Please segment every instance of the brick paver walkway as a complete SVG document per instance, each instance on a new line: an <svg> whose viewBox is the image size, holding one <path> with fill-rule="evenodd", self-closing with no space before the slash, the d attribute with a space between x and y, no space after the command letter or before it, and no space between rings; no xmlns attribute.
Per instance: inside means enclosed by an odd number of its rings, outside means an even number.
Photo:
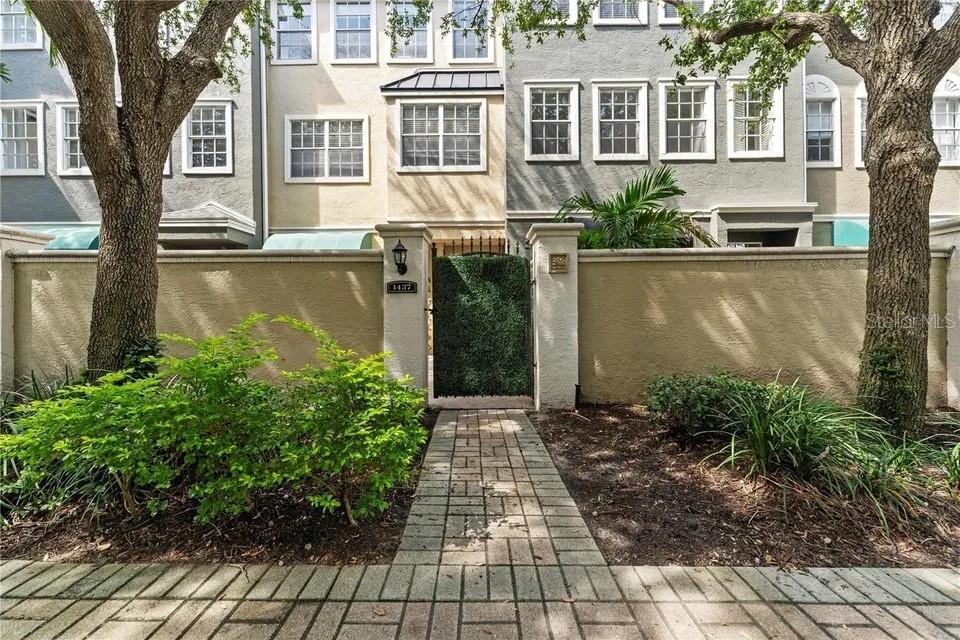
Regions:
<svg viewBox="0 0 960 640"><path fill-rule="evenodd" d="M0 564L0 638L157 639L193 638L428 639L456 640L705 639L960 639L960 572L954 569L812 569L806 572L782 572L771 568L606 566L535 431L521 411L443 412L436 428L401 549L392 565L350 566L64 564L7 560Z"/></svg>

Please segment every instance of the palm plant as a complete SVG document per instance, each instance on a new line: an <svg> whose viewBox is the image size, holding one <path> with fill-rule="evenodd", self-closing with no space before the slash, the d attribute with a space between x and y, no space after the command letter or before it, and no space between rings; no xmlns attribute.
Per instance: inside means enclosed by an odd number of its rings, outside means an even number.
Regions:
<svg viewBox="0 0 960 640"><path fill-rule="evenodd" d="M595 224L582 232L579 241L580 248L585 249L669 248L676 247L680 237L693 238L710 247L719 246L713 237L688 215L675 208L667 208L662 201L669 198L685 195L685 191L678 187L670 167L661 166L653 171L648 171L629 183L623 191L606 200L597 200L585 191L565 201L555 217L556 222L569 222L573 214L589 214Z"/></svg>

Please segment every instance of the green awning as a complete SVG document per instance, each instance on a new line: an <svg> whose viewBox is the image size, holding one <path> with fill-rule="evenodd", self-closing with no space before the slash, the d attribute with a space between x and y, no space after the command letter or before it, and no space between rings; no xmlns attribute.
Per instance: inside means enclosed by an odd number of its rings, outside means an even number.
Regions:
<svg viewBox="0 0 960 640"><path fill-rule="evenodd" d="M43 232L54 236L54 238L43 248L49 250L87 250L99 248L99 227L68 227L64 228L46 228L42 229Z"/></svg>
<svg viewBox="0 0 960 640"><path fill-rule="evenodd" d="M344 250L373 249L374 232L360 231L337 231L332 230L301 233L280 233L269 236L264 243L263 250Z"/></svg>

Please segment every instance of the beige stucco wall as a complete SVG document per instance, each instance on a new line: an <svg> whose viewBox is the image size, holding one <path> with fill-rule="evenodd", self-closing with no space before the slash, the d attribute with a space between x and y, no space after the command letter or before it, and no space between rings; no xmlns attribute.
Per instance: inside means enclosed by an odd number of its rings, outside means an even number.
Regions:
<svg viewBox="0 0 960 640"><path fill-rule="evenodd" d="M505 165L503 96L480 96L475 99L487 101L487 170L483 172L397 174L396 99L384 97L379 87L418 71L420 67L473 69L503 67L503 50L495 43L492 63L450 64L450 39L440 34L440 20L448 11L446 3L436 3L433 15L433 65L390 62L390 42L385 33L387 7L384 2L377 2L378 59L376 64L331 64L331 31L330 6L326 0L317 0L318 62L306 64L267 64L267 124L269 223L271 231L319 228L371 228L380 222L425 222L442 223L468 220L502 224L504 217ZM365 183L308 183L288 184L284 182L284 117L290 115L369 117L369 181Z"/></svg>
<svg viewBox="0 0 960 640"><path fill-rule="evenodd" d="M363 252L362 257L343 261L318 258L204 258L161 258L157 318L159 331L197 337L222 333L250 313L285 314L308 320L326 330L343 345L365 355L383 350L383 280L381 259L378 252ZM96 265L94 256L80 258L62 257L18 258L15 262L15 371L18 378L33 371L59 374L66 364L76 370L84 365ZM296 368L310 361L314 352L311 341L293 330L274 324L265 326L260 332L279 348L280 356L277 367Z"/></svg>
<svg viewBox="0 0 960 640"><path fill-rule="evenodd" d="M807 175L808 200L818 204L816 213L820 215L867 215L869 211L869 178L865 168L856 167L855 136L859 135L859 125L855 116L856 91L863 79L854 71L827 57L824 46L812 50L806 60L805 71L807 75L823 75L834 81L840 93L842 144L841 154L842 166L838 168L808 168ZM936 175L930 208L931 215L960 215L960 167L941 167ZM960 76L960 62L950 72Z"/></svg>
<svg viewBox="0 0 960 640"><path fill-rule="evenodd" d="M798 378L818 391L844 400L854 395L865 316L866 253L853 250L801 253L786 259L761 259L764 250L723 257L716 252L702 253L700 257L627 257L605 262L590 261L582 252L579 268L579 376L584 400L592 402L642 401L646 382L661 375L709 373L716 366L762 381L778 376L788 383ZM946 405L946 330L931 329L929 356L930 373L928 403L933 407ZM932 261L930 313L945 316L947 259L941 254Z"/></svg>

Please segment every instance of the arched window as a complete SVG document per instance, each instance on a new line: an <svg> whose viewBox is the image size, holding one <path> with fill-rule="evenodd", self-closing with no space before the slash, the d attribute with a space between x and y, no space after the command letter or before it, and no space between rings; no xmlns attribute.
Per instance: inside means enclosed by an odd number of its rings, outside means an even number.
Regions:
<svg viewBox="0 0 960 640"><path fill-rule="evenodd" d="M835 83L827 77L819 75L811 75L806 77L805 94L806 157L808 167L841 167L841 131L840 98L838 89Z"/></svg>
<svg viewBox="0 0 960 640"><path fill-rule="evenodd" d="M932 119L934 140L941 155L941 166L960 167L960 79L956 75L948 74L938 85L934 94L932 113Z"/></svg>

